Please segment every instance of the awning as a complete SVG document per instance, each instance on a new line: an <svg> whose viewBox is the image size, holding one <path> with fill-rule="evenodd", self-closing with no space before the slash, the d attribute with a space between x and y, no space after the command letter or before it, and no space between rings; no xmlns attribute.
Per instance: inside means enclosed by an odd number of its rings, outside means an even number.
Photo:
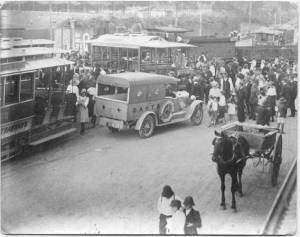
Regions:
<svg viewBox="0 0 300 237"><path fill-rule="evenodd" d="M1 70L0 75L2 76L10 74L13 74L25 72L32 71L40 69L47 68L62 66L74 64L72 61L60 58L46 58L48 59L44 59L29 61L28 60L25 64L17 66L13 68L5 70Z"/></svg>

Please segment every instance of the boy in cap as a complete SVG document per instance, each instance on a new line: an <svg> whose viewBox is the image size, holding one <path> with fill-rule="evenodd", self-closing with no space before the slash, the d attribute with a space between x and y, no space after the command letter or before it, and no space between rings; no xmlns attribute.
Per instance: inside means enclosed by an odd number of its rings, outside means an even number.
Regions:
<svg viewBox="0 0 300 237"><path fill-rule="evenodd" d="M184 201L183 203L184 207L184 214L186 215L186 219L184 229L184 233L187 235L196 235L198 234L197 229L200 228L201 228L202 224L200 215L199 211L194 210L193 206L195 205L192 197L191 196L187 196Z"/></svg>

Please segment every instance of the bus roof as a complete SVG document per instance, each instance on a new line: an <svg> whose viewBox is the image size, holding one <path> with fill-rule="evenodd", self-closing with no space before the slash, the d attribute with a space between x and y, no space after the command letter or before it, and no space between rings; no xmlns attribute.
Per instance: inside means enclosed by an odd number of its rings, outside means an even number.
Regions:
<svg viewBox="0 0 300 237"><path fill-rule="evenodd" d="M56 57L54 57L52 58L41 59L37 60L27 61L23 64L19 64L14 66L15 67L4 70L1 70L0 73L1 76L12 74L25 72L30 71L32 71L45 68L62 66L74 64L74 62L64 59Z"/></svg>
<svg viewBox="0 0 300 237"><path fill-rule="evenodd" d="M187 48L196 47L194 46L189 44L174 42L170 42L158 36L154 36L141 34L104 34L106 35L102 35L96 39L88 41L92 46L116 47L121 48L138 48L142 47L153 48Z"/></svg>
<svg viewBox="0 0 300 237"><path fill-rule="evenodd" d="M46 54L56 54L63 53L66 51L61 49L56 48L38 47L29 47L27 48L15 48L7 50L0 51L0 58L7 58L25 56L39 55Z"/></svg>
<svg viewBox="0 0 300 237"><path fill-rule="evenodd" d="M163 84L167 83L174 84L179 80L175 78L174 77L156 74L140 72L125 72L125 73L102 75L99 76L97 82L103 84L114 86L127 87L133 87L137 85L144 85L159 84Z"/></svg>

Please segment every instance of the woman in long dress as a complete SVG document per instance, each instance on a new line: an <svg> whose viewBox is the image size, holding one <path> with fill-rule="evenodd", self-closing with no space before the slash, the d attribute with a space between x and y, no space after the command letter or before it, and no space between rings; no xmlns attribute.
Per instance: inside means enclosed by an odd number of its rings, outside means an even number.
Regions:
<svg viewBox="0 0 300 237"><path fill-rule="evenodd" d="M88 107L89 101L89 96L88 98L86 94L87 94L86 89L82 89L79 97L76 104L77 104L79 112L79 115L81 127L80 134L83 135L84 135L85 131L85 123L88 123L89 121Z"/></svg>

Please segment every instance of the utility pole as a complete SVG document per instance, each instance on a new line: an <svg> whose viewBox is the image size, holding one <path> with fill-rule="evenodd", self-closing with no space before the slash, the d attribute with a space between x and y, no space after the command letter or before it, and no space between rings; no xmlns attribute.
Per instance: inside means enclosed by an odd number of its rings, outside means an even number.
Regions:
<svg viewBox="0 0 300 237"><path fill-rule="evenodd" d="M177 6L177 1L175 1L175 23L174 24L176 28L178 25L178 14L177 9L178 11Z"/></svg>
<svg viewBox="0 0 300 237"><path fill-rule="evenodd" d="M50 40L53 40L53 36L52 21L52 3L53 2L49 1L49 13L50 27L49 26L50 30L49 34L50 36Z"/></svg>
<svg viewBox="0 0 300 237"><path fill-rule="evenodd" d="M250 1L249 9L248 22L248 33L252 32L251 31L251 27L252 21L251 23L252 19L252 1Z"/></svg>

